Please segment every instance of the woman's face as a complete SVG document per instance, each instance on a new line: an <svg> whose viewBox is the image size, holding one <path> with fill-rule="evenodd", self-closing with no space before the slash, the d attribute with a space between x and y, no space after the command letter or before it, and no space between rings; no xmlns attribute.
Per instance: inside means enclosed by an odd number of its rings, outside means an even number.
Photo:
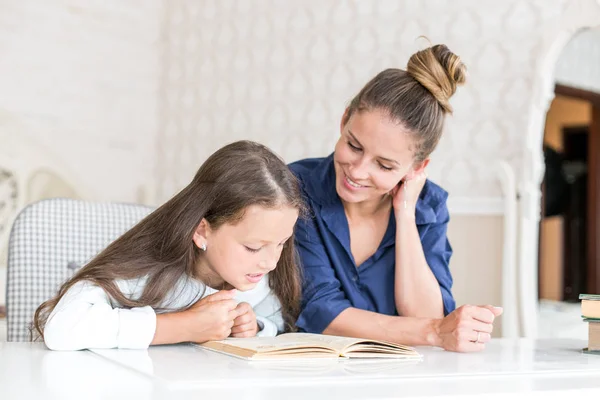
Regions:
<svg viewBox="0 0 600 400"><path fill-rule="evenodd" d="M217 229L211 229L210 225L204 219L194 234L194 241L197 247L201 249L204 243L206 247L197 267L199 277L208 285L223 285L245 291L252 289L271 271L275 269L279 260L285 242L292 236L295 223L298 217L298 210L288 206L283 206L279 208L266 208L255 204L246 208L242 219L234 223L225 223Z"/></svg>
<svg viewBox="0 0 600 400"><path fill-rule="evenodd" d="M382 196L388 193L402 180L406 178L410 179L414 173L413 163L412 140L410 135L402 125L391 120L384 112L377 110L356 112L344 123L346 116L342 119L341 130L341 135L335 147L334 160L336 176L336 190L341 199L348 203L358 203L367 201L380 200Z"/></svg>

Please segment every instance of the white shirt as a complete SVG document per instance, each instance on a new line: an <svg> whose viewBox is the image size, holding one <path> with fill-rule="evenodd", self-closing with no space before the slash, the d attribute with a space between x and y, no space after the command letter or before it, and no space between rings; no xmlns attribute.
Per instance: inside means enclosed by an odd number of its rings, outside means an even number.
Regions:
<svg viewBox="0 0 600 400"><path fill-rule="evenodd" d="M128 309L123 308L108 296L102 288L88 281L82 281L72 286L61 299L48 318L44 331L45 346L53 350L78 350L90 348L114 348L147 349L154 337L156 326L156 311L150 306ZM268 282L268 275L264 277L254 289L244 292L238 291L234 299L238 302L246 302L251 305L255 313L260 330L256 336L274 336L283 329L283 321L279 299L271 292ZM201 296L205 297L218 291L194 279L184 278L168 293L160 307L161 312L175 311L192 303ZM146 281L146 277L138 279L117 281L118 287L125 296L132 299L140 298Z"/></svg>

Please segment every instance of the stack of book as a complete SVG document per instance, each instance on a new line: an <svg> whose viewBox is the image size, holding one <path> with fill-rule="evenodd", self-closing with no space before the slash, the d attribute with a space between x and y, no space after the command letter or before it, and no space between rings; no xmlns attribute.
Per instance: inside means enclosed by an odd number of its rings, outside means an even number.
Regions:
<svg viewBox="0 0 600 400"><path fill-rule="evenodd" d="M581 301L581 314L584 322L588 322L589 327L588 334L588 346L585 350L592 352L600 352L600 295L584 294L580 294L579 298Z"/></svg>

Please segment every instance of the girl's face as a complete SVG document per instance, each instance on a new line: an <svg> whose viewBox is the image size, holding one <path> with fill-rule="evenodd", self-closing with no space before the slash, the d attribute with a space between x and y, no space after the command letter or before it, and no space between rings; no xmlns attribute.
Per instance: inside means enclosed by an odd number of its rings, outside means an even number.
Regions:
<svg viewBox="0 0 600 400"><path fill-rule="evenodd" d="M225 223L216 230L211 229L206 220L202 220L194 235L194 243L200 248L206 243L206 250L200 259L197 271L201 277L205 277L207 285L216 284L225 284L242 291L253 289L263 278L266 274L275 269L279 260L285 242L292 236L295 223L298 217L298 210L288 206L283 206L279 208L267 208L253 204L245 210L243 218L234 224Z"/></svg>
<svg viewBox="0 0 600 400"><path fill-rule="evenodd" d="M341 199L348 203L356 203L377 200L389 192L404 179L411 179L414 174L421 171L426 166L427 162L421 163L416 170L412 158L412 141L408 132L399 124L391 120L385 113L378 110L355 112L345 124L346 115L342 118L341 135L335 147L334 162L336 177L336 190Z"/></svg>

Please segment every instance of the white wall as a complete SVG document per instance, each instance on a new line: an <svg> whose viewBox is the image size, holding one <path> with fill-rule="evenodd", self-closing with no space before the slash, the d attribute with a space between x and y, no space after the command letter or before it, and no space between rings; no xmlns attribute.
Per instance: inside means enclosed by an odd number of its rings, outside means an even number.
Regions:
<svg viewBox="0 0 600 400"><path fill-rule="evenodd" d="M9 0L0 2L0 110L19 122L30 139L63 162L88 185L95 189L99 200L137 201L140 186L151 178L155 138L159 67L158 41L162 15L162 2L158 0L90 0L86 1L68 0L36 1Z"/></svg>
<svg viewBox="0 0 600 400"><path fill-rule="evenodd" d="M581 31L566 45L559 59L556 67L555 78L558 83L591 91L600 92L600 28Z"/></svg>
<svg viewBox="0 0 600 400"><path fill-rule="evenodd" d="M425 35L434 43L445 43L463 59L469 70L469 81L454 97L455 115L448 121L446 134L434 156L428 175L450 191L453 199L476 200L482 206L501 196L494 169L494 160L508 159L518 171L521 167L530 117L527 110L535 100L534 81L538 61L547 51L545 40L560 29L569 4L566 0L444 1L381 0L377 1L267 0L250 2L231 0L168 2L165 26L162 89L159 141L161 145L158 160L164 168L159 174L157 196L161 201L186 183L206 156L225 143L242 138L250 138L264 142L290 161L309 156L325 155L332 151L338 132L338 123L346 104L368 79L386 67L404 67L410 55L425 44L418 36Z"/></svg>
<svg viewBox="0 0 600 400"><path fill-rule="evenodd" d="M9 0L0 2L0 129L7 127L11 132L1 132L0 137L28 136L15 138L13 144L18 140L36 144L36 153L61 161L64 167L86 185L96 200L140 201L144 195L142 187L152 179L157 129L157 105L159 82L159 38L163 15L161 0L54 0L48 1ZM5 304L5 290L4 243L0 243L0 304ZM10 151L11 141L4 140L0 145L4 147L0 154ZM35 159L33 148L31 153L22 155L22 159ZM46 193L53 193L52 189L45 188Z"/></svg>
<svg viewBox="0 0 600 400"><path fill-rule="evenodd" d="M469 80L452 101L456 111L431 165L430 176L450 191L456 217L450 229L458 258L456 268L457 298L466 302L493 302L499 295L498 286L486 293L473 289L473 270L492 278L498 276L498 260L476 262L468 249L495 242L498 247L485 254L499 254L501 223L493 217L473 235L473 226L480 213L500 214L501 195L493 161L507 158L520 176L530 174L528 149L541 147L545 93L540 70L544 63L555 63L551 48L566 27L577 26L584 21L600 21L600 6L596 0L510 0L482 2L475 0L379 0L375 1L271 0L156 0L24 1L0 1L0 107L25 126L25 134L65 162L98 192L97 199L133 201L141 200L140 187L150 184L153 203L162 202L185 184L208 155L223 144L243 137L264 142L290 161L304 157L329 154L336 139L339 119L347 102L372 75L387 67L404 67L410 54L425 44L415 38L424 34L434 43L443 42L463 58L469 69ZM539 146L527 134L539 130Z"/></svg>

